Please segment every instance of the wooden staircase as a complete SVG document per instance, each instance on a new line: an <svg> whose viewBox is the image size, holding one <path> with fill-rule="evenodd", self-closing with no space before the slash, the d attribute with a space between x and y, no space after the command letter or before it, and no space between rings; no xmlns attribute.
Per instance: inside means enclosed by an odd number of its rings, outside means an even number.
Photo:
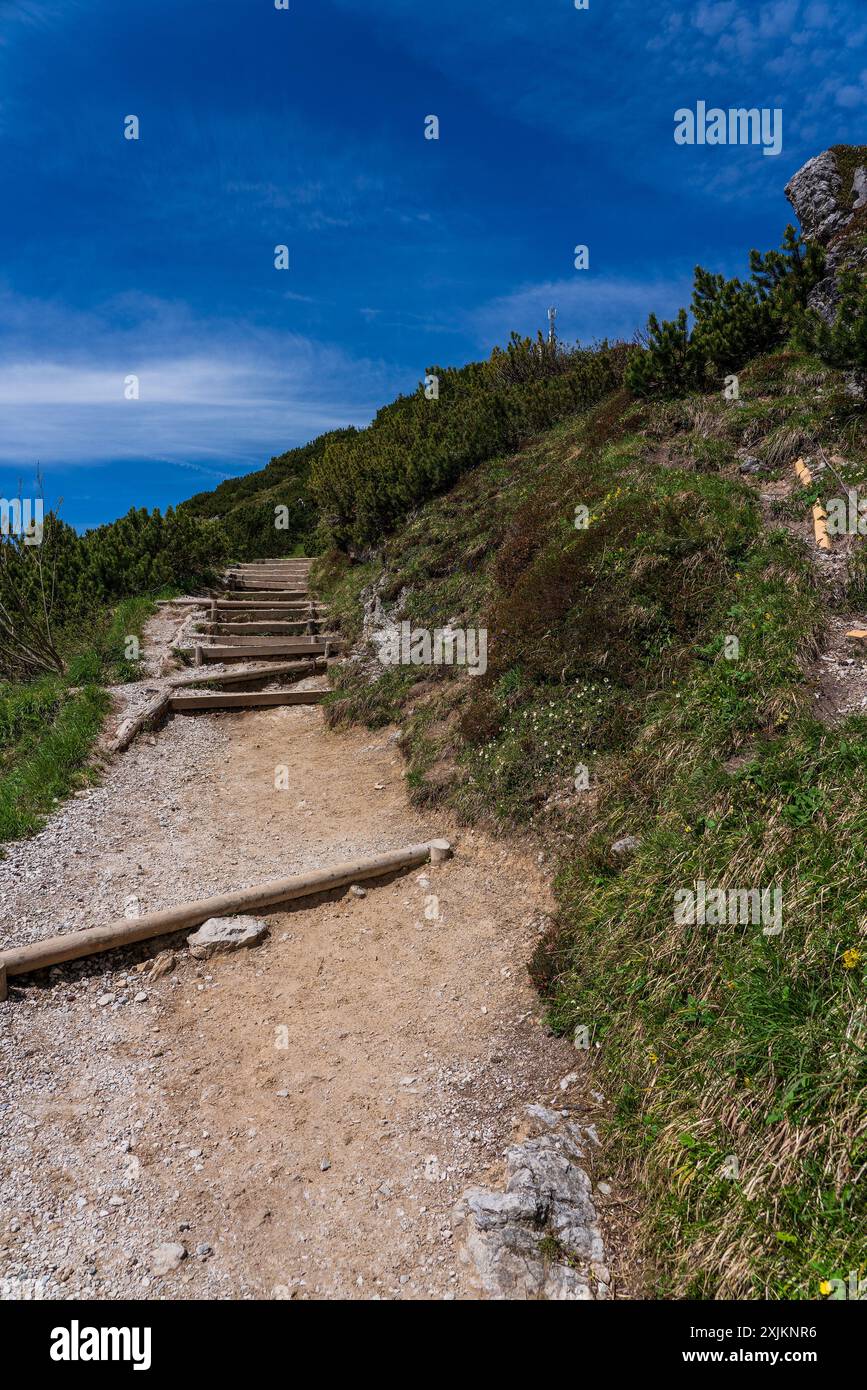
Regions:
<svg viewBox="0 0 867 1390"><path fill-rule="evenodd" d="M310 559L290 557L285 559L257 561L234 565L225 572L219 589L210 593L211 602L209 619L197 624L197 632L212 640L195 644L196 664L258 660L275 660L287 657L327 658L342 647L339 641L327 632L327 607L312 600L309 594Z"/></svg>

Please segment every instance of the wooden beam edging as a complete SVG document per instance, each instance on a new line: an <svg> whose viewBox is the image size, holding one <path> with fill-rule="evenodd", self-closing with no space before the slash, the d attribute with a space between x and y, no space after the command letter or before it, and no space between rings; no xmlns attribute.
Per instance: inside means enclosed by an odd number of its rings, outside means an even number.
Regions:
<svg viewBox="0 0 867 1390"><path fill-rule="evenodd" d="M163 691L136 714L129 717L120 724L112 741L109 745L109 752L113 754L120 752L127 748L143 727L150 722L156 722L168 712L170 693Z"/></svg>
<svg viewBox="0 0 867 1390"><path fill-rule="evenodd" d="M11 977L119 947L197 926L212 917L221 917L271 907L303 897L330 891L349 884L429 862L438 863L451 857L451 846L447 840L434 840L429 842L365 857L324 869L267 882L254 887L236 890L131 919L121 918L103 926L57 935L25 946L8 949L0 954L0 971Z"/></svg>

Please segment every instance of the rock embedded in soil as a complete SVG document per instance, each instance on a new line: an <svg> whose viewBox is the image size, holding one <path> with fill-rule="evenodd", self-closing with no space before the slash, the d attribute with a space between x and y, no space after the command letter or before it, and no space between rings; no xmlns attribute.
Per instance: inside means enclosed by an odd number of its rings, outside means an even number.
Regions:
<svg viewBox="0 0 867 1390"><path fill-rule="evenodd" d="M584 1130L543 1107L529 1106L526 1115L543 1132L507 1149L505 1191L471 1188L464 1193L453 1211L453 1224L463 1263L470 1268L472 1279L482 1297L505 1300L585 1301L593 1298L592 1279L597 1283L596 1297L607 1297L607 1282L594 1269L604 1269L605 1251L593 1201L591 1180L582 1165Z"/></svg>
<svg viewBox="0 0 867 1390"><path fill-rule="evenodd" d="M628 835L615 841L611 846L611 854L620 857L624 857L633 853L640 847L640 840L636 837L632 835Z"/></svg>
<svg viewBox="0 0 867 1390"><path fill-rule="evenodd" d="M188 944L194 959L205 960L218 953L228 952L258 944L267 933L268 929L265 922L250 916L238 916L226 918L211 918L188 937Z"/></svg>
<svg viewBox="0 0 867 1390"><path fill-rule="evenodd" d="M155 980L168 973L174 970L176 963L176 959L174 953L170 951L166 951L160 953L154 960L148 975L148 980Z"/></svg>

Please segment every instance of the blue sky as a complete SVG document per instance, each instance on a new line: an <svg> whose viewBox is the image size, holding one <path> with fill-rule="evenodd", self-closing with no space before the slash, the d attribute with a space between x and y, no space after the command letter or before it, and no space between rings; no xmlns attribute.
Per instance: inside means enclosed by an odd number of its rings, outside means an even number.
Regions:
<svg viewBox="0 0 867 1390"><path fill-rule="evenodd" d="M0 496L29 491L39 462L47 496L79 528L109 519L136 505L165 507L336 425L367 422L380 404L415 386L429 364L455 365L486 354L513 329L533 334L556 303L560 335L570 341L631 334L651 309L668 314L687 301L694 263L737 274L750 247L775 245L790 214L782 187L804 160L835 142L867 142L867 4L862 0L595 0L580 12L571 0L293 0L287 12L265 0L0 0L0 149L4 190L0 227ZM783 150L776 159L753 147L676 146L673 113L700 100L712 105L783 108ZM573 247L590 247L590 270L573 269ZM440 140L424 140L425 116L439 116ZM276 244L289 246L290 270L274 269ZM124 140L124 117L140 120L140 140ZM140 399L124 400L124 379L140 379Z"/></svg>

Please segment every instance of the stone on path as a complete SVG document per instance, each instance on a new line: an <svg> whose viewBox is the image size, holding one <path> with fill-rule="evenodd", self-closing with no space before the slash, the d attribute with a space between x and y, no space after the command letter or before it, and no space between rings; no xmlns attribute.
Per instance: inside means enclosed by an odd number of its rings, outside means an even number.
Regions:
<svg viewBox="0 0 867 1390"><path fill-rule="evenodd" d="M190 952L196 959L205 960L219 952L227 952L258 944L268 932L267 923L250 916L238 916L222 918L211 918L187 938Z"/></svg>
<svg viewBox="0 0 867 1390"><path fill-rule="evenodd" d="M151 1256L151 1271L156 1276L162 1276L172 1272L178 1268L187 1255L185 1247L179 1243L167 1242L156 1247Z"/></svg>

